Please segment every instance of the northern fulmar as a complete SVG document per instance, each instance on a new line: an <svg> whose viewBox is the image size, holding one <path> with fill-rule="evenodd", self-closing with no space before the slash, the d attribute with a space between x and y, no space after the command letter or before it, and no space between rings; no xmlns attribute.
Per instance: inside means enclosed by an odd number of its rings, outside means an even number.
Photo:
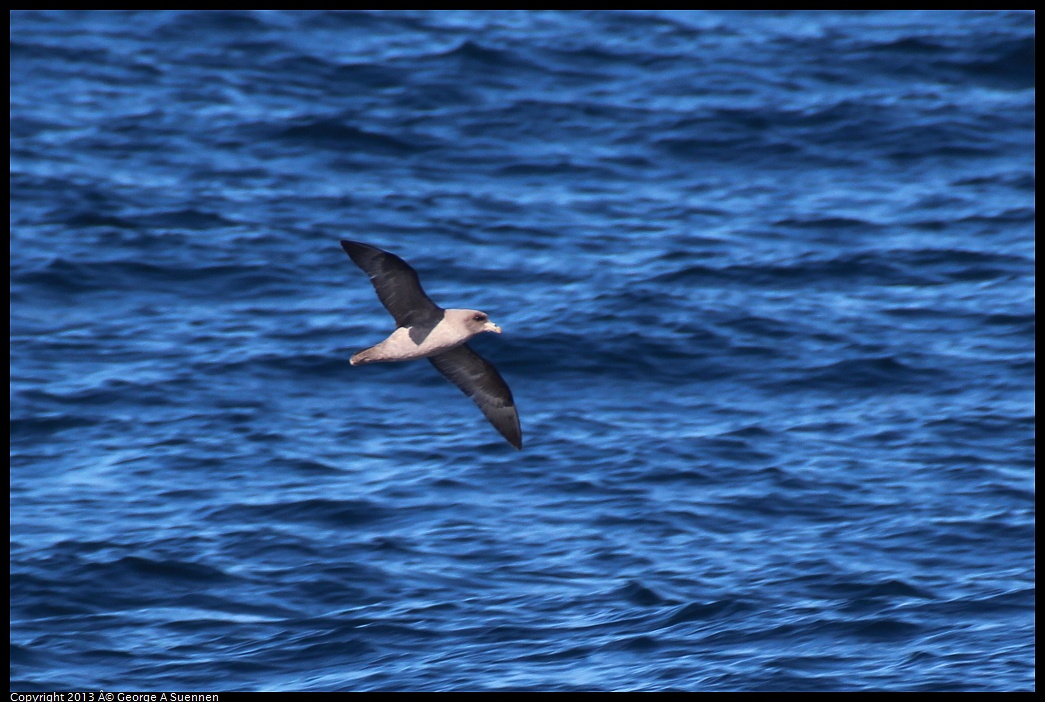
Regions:
<svg viewBox="0 0 1045 702"><path fill-rule="evenodd" d="M367 244L342 240L341 245L352 261L368 275L380 301L394 318L397 327L387 339L376 345L355 354L350 361L353 366L377 362L403 361L427 358L435 368L473 400L491 423L511 445L518 449L522 449L522 434L518 415L510 389L494 366L471 349L465 342L479 333L490 332L501 333L501 328L492 322L484 312L466 309L444 309L435 304L423 290L416 271L397 256Z"/></svg>

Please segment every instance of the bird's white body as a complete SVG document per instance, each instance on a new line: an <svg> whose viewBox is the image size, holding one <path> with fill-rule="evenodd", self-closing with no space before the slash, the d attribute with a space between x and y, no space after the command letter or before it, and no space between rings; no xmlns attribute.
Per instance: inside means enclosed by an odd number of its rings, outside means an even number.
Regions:
<svg viewBox="0 0 1045 702"><path fill-rule="evenodd" d="M355 354L349 362L353 365L361 365L378 362L391 362L415 360L440 354L464 343L477 334L488 331L500 333L501 329L487 319L485 314L475 310L447 309L442 320L427 332L416 326L397 328L388 338L376 345Z"/></svg>

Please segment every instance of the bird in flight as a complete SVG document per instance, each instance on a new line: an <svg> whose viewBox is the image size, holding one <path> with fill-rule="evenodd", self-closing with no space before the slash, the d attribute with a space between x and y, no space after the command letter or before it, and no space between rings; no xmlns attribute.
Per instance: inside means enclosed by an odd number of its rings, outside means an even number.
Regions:
<svg viewBox="0 0 1045 702"><path fill-rule="evenodd" d="M396 255L363 243L341 240L341 245L352 261L368 275L380 301L394 318L397 327L387 339L354 355L350 361L353 366L371 363L403 361L427 358L435 368L473 400L493 426L516 449L522 449L522 433L517 411L510 389L494 366L471 349L465 342L483 332L501 333L501 328L492 322L484 311L464 309L444 309L435 304L423 290L416 271Z"/></svg>

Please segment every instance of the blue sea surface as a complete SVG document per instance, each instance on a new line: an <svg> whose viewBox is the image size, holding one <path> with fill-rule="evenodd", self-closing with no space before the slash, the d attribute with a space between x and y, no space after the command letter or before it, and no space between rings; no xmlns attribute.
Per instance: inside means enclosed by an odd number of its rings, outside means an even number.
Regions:
<svg viewBox="0 0 1045 702"><path fill-rule="evenodd" d="M10 520L11 690L1033 690L1035 686L1035 14L1027 12L451 12L14 11L10 16ZM523 422L524 450L512 449L466 397L425 362L350 367L348 359L395 328L365 276L338 246L341 238L367 242L405 258L439 305L482 309L505 330L473 341L510 384Z"/></svg>

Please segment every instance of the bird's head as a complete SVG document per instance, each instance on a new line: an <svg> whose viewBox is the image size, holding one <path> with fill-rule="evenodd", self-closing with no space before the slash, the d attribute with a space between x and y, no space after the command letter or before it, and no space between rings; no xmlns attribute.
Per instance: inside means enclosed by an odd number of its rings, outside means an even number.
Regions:
<svg viewBox="0 0 1045 702"><path fill-rule="evenodd" d="M491 321L486 313L476 310L456 310L461 314L464 319L465 326L473 335L485 332L501 333L501 327L495 324Z"/></svg>

